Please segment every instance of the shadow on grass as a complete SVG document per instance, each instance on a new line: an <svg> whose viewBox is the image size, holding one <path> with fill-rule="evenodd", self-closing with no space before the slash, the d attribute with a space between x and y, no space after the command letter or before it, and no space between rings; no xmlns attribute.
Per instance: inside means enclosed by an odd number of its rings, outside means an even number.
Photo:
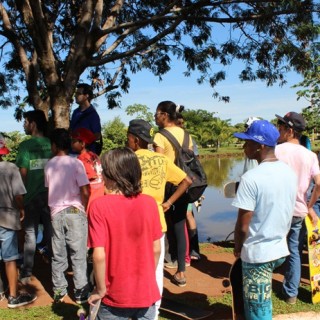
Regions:
<svg viewBox="0 0 320 320"><path fill-rule="evenodd" d="M228 301L227 302L228 298L226 299L222 297L219 299L213 299L213 300L206 295L194 292L188 291L183 292L178 294L173 293L164 288L163 297L175 301L179 302L188 306L203 310L211 311L213 314L205 318L209 320L217 319L216 320L229 318L227 316L231 317L232 313L231 307ZM181 317L175 315L161 310L160 316L172 320L181 319Z"/></svg>
<svg viewBox="0 0 320 320"><path fill-rule="evenodd" d="M54 313L60 317L64 320L79 320L79 315L78 317L77 312L80 309L77 305L64 303L55 303L57 304L52 304L52 306L51 308L53 313ZM89 306L85 306L86 313L87 311L88 313Z"/></svg>

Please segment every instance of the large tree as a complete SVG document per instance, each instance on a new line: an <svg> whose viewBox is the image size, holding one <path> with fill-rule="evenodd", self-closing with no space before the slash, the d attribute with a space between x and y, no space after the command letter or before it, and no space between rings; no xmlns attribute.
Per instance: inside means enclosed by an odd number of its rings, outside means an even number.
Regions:
<svg viewBox="0 0 320 320"><path fill-rule="evenodd" d="M112 1L94 0L9 0L0 2L1 69L0 80L1 99L0 104L3 108L15 105L23 106L27 104L44 111L51 116L56 127L68 127L70 108L76 85L80 79L92 82L96 89L96 95L106 95L106 107L111 108L117 106L121 93L125 93L129 90L130 82L129 75L147 68L160 78L170 69L171 60L173 56L184 61L186 65L186 76L196 69L199 73L198 82L208 81L214 89L217 82L225 78L224 66L231 64L234 59L242 60L244 64L239 76L241 80L249 80L264 79L268 85L285 81L284 72L291 68L302 72L309 68L308 46L315 36L316 28L314 21L319 12L319 5L310 0L247 1L233 0L179 0L163 1L155 0L131 1L117 0ZM224 39L219 36L226 33ZM220 99L228 100L227 96Z"/></svg>

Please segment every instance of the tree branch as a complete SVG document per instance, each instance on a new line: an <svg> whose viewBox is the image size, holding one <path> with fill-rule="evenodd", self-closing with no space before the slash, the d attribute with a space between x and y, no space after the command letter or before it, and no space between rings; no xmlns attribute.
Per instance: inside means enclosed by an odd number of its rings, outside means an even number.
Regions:
<svg viewBox="0 0 320 320"><path fill-rule="evenodd" d="M110 56L103 59L97 60L91 60L89 64L89 66L96 66L104 64L113 61L119 60L135 54L142 50L147 48L153 44L157 43L158 41L164 37L172 32L183 20L182 17L181 19L177 19L172 25L160 33L155 36L144 43L138 45L134 48L125 52L117 54L111 55Z"/></svg>

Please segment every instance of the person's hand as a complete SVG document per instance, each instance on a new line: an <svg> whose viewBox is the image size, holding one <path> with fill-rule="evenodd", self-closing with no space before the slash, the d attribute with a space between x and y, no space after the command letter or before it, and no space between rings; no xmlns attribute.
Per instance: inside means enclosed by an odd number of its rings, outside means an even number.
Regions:
<svg viewBox="0 0 320 320"><path fill-rule="evenodd" d="M168 201L165 202L160 205L163 207L163 211L165 212L169 210L171 206L171 202L170 204Z"/></svg>
<svg viewBox="0 0 320 320"><path fill-rule="evenodd" d="M101 299L105 296L105 291L104 293L100 292L95 288L94 289L88 299L88 303L93 306L97 301Z"/></svg>
<svg viewBox="0 0 320 320"><path fill-rule="evenodd" d="M22 222L23 221L25 217L25 213L24 209L20 209L20 221Z"/></svg>
<svg viewBox="0 0 320 320"><path fill-rule="evenodd" d="M234 251L233 253L236 258L240 258L241 254L242 253L235 250Z"/></svg>
<svg viewBox="0 0 320 320"><path fill-rule="evenodd" d="M318 222L319 218L313 208L309 208L308 213L312 223L314 227L316 227Z"/></svg>

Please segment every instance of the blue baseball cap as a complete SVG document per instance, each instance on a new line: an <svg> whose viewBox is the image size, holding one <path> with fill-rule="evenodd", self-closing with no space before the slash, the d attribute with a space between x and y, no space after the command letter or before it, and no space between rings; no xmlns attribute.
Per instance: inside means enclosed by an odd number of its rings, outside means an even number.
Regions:
<svg viewBox="0 0 320 320"><path fill-rule="evenodd" d="M278 130L273 124L266 120L259 120L255 121L249 126L245 132L241 133L234 133L234 136L240 139L245 140L251 140L256 142L262 145L264 145L272 147L276 146L278 139L280 135Z"/></svg>

